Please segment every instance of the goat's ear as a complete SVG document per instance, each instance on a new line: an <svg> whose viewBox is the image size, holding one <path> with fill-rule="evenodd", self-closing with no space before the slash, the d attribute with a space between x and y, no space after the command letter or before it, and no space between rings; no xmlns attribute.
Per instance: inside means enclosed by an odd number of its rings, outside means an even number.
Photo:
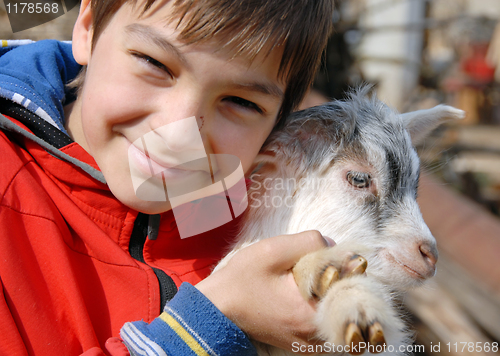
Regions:
<svg viewBox="0 0 500 356"><path fill-rule="evenodd" d="M426 136L441 124L446 121L456 119L463 119L465 116L465 112L450 106L444 105L439 105L430 109L414 111L409 113L401 114L401 118L411 137L413 145L421 143Z"/></svg>

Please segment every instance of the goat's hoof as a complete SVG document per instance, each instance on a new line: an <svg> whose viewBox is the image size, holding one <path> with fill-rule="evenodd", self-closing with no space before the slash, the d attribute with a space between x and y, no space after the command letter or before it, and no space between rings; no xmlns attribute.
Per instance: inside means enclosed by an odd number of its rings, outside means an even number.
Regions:
<svg viewBox="0 0 500 356"><path fill-rule="evenodd" d="M349 354L354 355L360 355L364 353L364 348L359 347L365 343L362 332L358 325L355 323L350 323L347 327L345 333L345 341L346 345L350 347L350 351ZM353 351L358 350L360 351Z"/></svg>
<svg viewBox="0 0 500 356"><path fill-rule="evenodd" d="M377 346L382 346L380 349L382 350L384 345L386 344L383 329L380 323L375 321L372 325L368 326L368 342L372 345L373 345L375 350L377 349ZM378 352L374 351L373 353L380 353Z"/></svg>
<svg viewBox="0 0 500 356"><path fill-rule="evenodd" d="M364 273L366 269L368 264L367 260L363 257L359 255L353 255L347 262L342 269L342 278L356 275L360 275Z"/></svg>
<svg viewBox="0 0 500 356"><path fill-rule="evenodd" d="M339 280L339 273L338 269L331 265L327 266L319 277L317 282L313 290L314 294L321 299L326 293L333 283Z"/></svg>
<svg viewBox="0 0 500 356"><path fill-rule="evenodd" d="M384 349L383 347L386 343L383 329L380 323L376 321L362 330L359 325L353 322L348 324L345 331L345 344L350 347L349 355L360 355L364 353L365 347L360 347L366 345L366 343L371 344L374 354L380 353Z"/></svg>

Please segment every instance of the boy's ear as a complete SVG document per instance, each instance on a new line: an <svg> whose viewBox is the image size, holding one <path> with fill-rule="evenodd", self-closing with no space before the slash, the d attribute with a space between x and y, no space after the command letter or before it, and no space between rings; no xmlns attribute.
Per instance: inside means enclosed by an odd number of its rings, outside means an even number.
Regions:
<svg viewBox="0 0 500 356"><path fill-rule="evenodd" d="M82 0L78 17L75 24L72 36L72 50L75 60L82 65L87 65L89 61L91 53L93 28L92 25L92 14L90 0Z"/></svg>
<svg viewBox="0 0 500 356"><path fill-rule="evenodd" d="M414 111L409 113L401 114L401 118L405 127L409 133L411 137L413 145L417 145L423 141L427 135L445 121L456 119L462 119L466 116L464 111L447 105L439 105L430 109Z"/></svg>
<svg viewBox="0 0 500 356"><path fill-rule="evenodd" d="M270 150L266 150L260 152L255 159L249 171L252 174L262 170L263 169L269 169L273 171L276 170L277 162L277 160L276 153Z"/></svg>

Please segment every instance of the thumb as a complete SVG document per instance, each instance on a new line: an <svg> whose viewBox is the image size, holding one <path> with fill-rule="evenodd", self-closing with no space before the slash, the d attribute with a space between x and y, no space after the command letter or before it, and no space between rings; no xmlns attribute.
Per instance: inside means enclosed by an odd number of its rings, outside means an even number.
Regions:
<svg viewBox="0 0 500 356"><path fill-rule="evenodd" d="M266 240L270 243L269 250L278 252L271 261L274 261L272 267L283 270L289 270L297 263L299 259L307 254L329 246L335 245L335 243L332 239L325 237L317 230L310 230L294 234L286 235L280 235Z"/></svg>

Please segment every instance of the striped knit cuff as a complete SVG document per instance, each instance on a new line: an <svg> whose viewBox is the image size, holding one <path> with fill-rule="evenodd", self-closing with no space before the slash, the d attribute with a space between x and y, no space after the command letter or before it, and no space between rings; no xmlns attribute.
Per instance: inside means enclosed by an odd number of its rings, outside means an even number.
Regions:
<svg viewBox="0 0 500 356"><path fill-rule="evenodd" d="M132 355L167 355L171 356L180 355L216 355L220 356L239 355L245 356L256 355L255 349L243 332L232 322L221 313L205 296L189 283L183 283L174 298L167 304L163 313L150 324L141 321L126 323L121 330L121 337Z"/></svg>

